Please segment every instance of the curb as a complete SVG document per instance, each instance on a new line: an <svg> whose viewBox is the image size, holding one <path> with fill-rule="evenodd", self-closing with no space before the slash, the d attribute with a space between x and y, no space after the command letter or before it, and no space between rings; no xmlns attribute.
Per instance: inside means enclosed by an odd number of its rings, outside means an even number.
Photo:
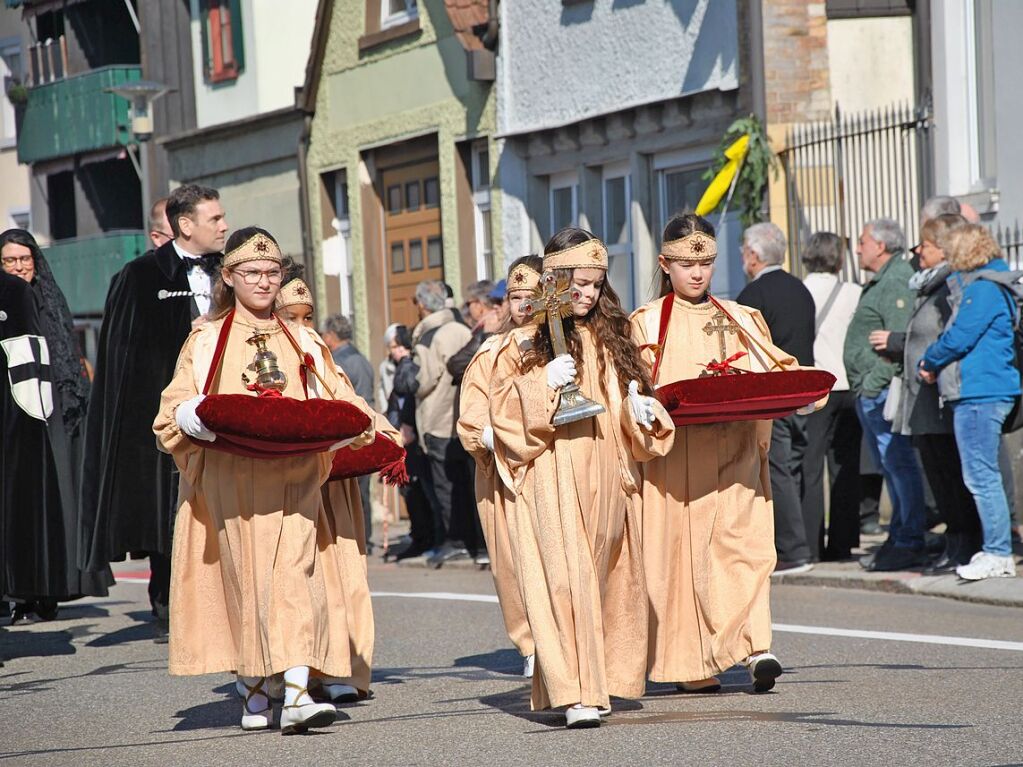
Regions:
<svg viewBox="0 0 1023 767"><path fill-rule="evenodd" d="M806 573L773 577L772 584L840 588L890 593L940 597L959 601L1005 607L1023 608L1023 582L1018 578L991 579L975 582L964 582L954 575L927 576L914 572L880 573L857 573L853 570L831 570L819 567Z"/></svg>

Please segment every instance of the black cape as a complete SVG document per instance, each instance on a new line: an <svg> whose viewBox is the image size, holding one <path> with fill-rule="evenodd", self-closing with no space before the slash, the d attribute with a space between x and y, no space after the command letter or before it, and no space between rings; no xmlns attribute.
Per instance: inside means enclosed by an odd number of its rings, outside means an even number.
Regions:
<svg viewBox="0 0 1023 767"><path fill-rule="evenodd" d="M106 300L97 353L97 360L86 425L80 511L83 569L97 570L132 553L171 554L171 532L177 497L178 475L171 456L159 451L152 429L163 389L169 384L181 348L199 311L190 295L160 298L160 291L190 291L186 268L170 242L128 263L113 279Z"/></svg>
<svg viewBox="0 0 1023 767"><path fill-rule="evenodd" d="M61 418L58 409L42 406L39 397L25 398L23 388L18 401L14 387L28 387L36 393L46 390L52 397L48 354L31 288L20 278L0 272L0 373L0 594L25 599L44 597L60 599L69 597L68 584L72 577L73 563L69 563L57 466L48 433L47 421Z"/></svg>

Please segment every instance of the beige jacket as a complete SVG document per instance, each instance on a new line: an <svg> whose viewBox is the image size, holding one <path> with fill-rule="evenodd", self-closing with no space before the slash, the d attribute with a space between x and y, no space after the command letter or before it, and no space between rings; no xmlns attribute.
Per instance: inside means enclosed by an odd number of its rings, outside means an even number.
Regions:
<svg viewBox="0 0 1023 767"><path fill-rule="evenodd" d="M468 343L471 337L471 332L468 327L456 321L451 310L446 308L426 316L416 327L413 333L413 359L419 369L416 411L417 428L422 445L425 450L425 434L447 439L455 435L456 415L453 410L456 392L451 375L447 368L447 361Z"/></svg>

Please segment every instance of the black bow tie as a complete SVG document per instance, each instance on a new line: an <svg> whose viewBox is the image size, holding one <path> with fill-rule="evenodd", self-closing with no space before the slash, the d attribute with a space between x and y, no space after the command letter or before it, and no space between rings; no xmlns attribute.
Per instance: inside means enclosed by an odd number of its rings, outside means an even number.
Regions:
<svg viewBox="0 0 1023 767"><path fill-rule="evenodd" d="M218 253L211 253L196 257L185 258L185 262L188 269L199 268L212 278L220 267L222 256Z"/></svg>

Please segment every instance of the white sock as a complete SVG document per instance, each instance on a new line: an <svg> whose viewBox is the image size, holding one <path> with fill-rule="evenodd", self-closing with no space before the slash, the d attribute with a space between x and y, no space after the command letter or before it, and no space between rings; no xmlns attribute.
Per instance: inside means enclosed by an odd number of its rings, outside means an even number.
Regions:
<svg viewBox="0 0 1023 767"><path fill-rule="evenodd" d="M313 702L307 691L310 670L308 666L298 666L287 669L284 674L285 687L284 691L285 695L284 706L305 705Z"/></svg>
<svg viewBox="0 0 1023 767"><path fill-rule="evenodd" d="M238 680L247 687L247 692L245 702L246 709L250 713L258 713L264 711L270 707L270 702L266 687L266 682L265 678L238 676Z"/></svg>

